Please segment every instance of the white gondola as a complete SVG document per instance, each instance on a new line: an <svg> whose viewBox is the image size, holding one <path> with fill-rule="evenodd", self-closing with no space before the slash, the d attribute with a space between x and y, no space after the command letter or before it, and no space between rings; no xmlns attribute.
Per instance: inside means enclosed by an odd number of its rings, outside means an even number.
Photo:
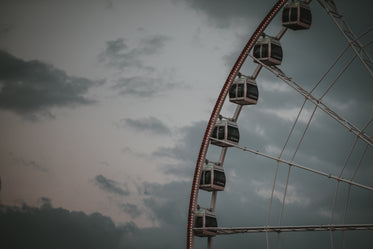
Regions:
<svg viewBox="0 0 373 249"><path fill-rule="evenodd" d="M225 187L226 181L225 173L224 172L224 168L220 166L218 166L212 163L208 163L207 165L206 163L202 169L202 171L199 188L203 190L210 191L223 191Z"/></svg>
<svg viewBox="0 0 373 249"><path fill-rule="evenodd" d="M237 78L236 78L234 82L232 84L229 91L229 101L240 105L252 105L257 103L259 94L258 92L258 88L255 80L250 78L246 76L241 76Z"/></svg>
<svg viewBox="0 0 373 249"><path fill-rule="evenodd" d="M218 121L215 126L211 137L219 140L221 141L211 140L211 144L223 147L230 147L232 146L227 144L224 142L229 142L234 144L238 144L239 140L239 132L237 124L234 122L226 120L218 120Z"/></svg>
<svg viewBox="0 0 373 249"><path fill-rule="evenodd" d="M286 4L283 9L282 14L282 25L286 27L294 30L309 29L311 25L312 21L312 16L310 8L308 4L302 1L294 1L296 2L291 2Z"/></svg>
<svg viewBox="0 0 373 249"><path fill-rule="evenodd" d="M253 54L254 57L263 63L269 66L276 65L280 65L282 61L283 54L282 52L282 48L280 43L277 39L270 37L263 37L262 39L258 40L254 47ZM256 62L255 59L254 62Z"/></svg>
<svg viewBox="0 0 373 249"><path fill-rule="evenodd" d="M216 217L214 213L207 210L198 210L196 211L195 220L195 228L203 228L216 227L218 226ZM212 230L195 230L195 235L201 237L211 237L216 236L216 231Z"/></svg>

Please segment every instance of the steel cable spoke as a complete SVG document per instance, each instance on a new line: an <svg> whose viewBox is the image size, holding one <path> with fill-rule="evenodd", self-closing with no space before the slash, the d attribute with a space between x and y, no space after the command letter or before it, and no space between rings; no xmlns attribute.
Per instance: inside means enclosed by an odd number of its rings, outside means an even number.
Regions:
<svg viewBox="0 0 373 249"><path fill-rule="evenodd" d="M269 226L247 227L216 227L196 228L192 229L196 231L209 230L216 231L220 235L224 235L242 233L253 233L272 232L276 233L291 232L308 232L331 231L364 231L373 230L373 224L329 224L325 225L315 225L293 226Z"/></svg>
<svg viewBox="0 0 373 249"><path fill-rule="evenodd" d="M250 152L250 153L274 160L284 164L284 165L288 165L292 166L323 176L338 181L347 183L367 190L372 191L373 191L373 187L367 186L363 184L358 183L351 180L343 179L345 178L340 178L337 176L317 170L292 162L277 158L277 157L269 155L266 154L250 148L241 146L233 143L221 140L220 140L210 137L210 140L218 141L227 145L231 147L235 147L244 151Z"/></svg>

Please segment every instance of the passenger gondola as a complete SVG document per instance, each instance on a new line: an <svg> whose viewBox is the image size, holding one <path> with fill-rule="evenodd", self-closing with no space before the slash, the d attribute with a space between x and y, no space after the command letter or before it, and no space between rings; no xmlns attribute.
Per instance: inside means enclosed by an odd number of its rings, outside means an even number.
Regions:
<svg viewBox="0 0 373 249"><path fill-rule="evenodd" d="M228 144L225 142L229 142L234 144L238 144L239 140L239 132L238 127L236 123L228 120L219 120L216 124L212 133L211 137L219 140L221 141L211 140L211 144L223 147L230 147L233 146Z"/></svg>
<svg viewBox="0 0 373 249"><path fill-rule="evenodd" d="M285 5L282 12L282 25L286 27L294 30L309 29L311 25L312 21L312 16L309 5L306 3L302 1L296 1L294 2L290 2L286 4Z"/></svg>
<svg viewBox="0 0 373 249"><path fill-rule="evenodd" d="M266 65L270 66L275 65L280 65L282 61L283 56L282 49L280 42L275 38L274 38L266 36L259 40L258 40L254 47L253 54L254 57ZM256 62L255 59L254 62Z"/></svg>
<svg viewBox="0 0 373 249"><path fill-rule="evenodd" d="M255 80L248 77L249 76L244 76L240 75L239 77L235 79L230 88L229 93L229 101L240 105L252 105L257 103L259 94L258 92L258 88Z"/></svg>
<svg viewBox="0 0 373 249"><path fill-rule="evenodd" d="M207 210L198 210L196 211L195 220L195 228L203 228L216 227L218 226L216 217L214 213ZM207 230L203 229L205 230L195 230L195 235L201 237L211 237L216 236L216 231L214 230Z"/></svg>
<svg viewBox="0 0 373 249"><path fill-rule="evenodd" d="M206 163L202 169L202 172L200 180L200 184L199 188L204 190L207 191L223 191L225 187L226 181L225 173L224 172L224 168L220 166L218 166L212 163L208 163L207 165Z"/></svg>

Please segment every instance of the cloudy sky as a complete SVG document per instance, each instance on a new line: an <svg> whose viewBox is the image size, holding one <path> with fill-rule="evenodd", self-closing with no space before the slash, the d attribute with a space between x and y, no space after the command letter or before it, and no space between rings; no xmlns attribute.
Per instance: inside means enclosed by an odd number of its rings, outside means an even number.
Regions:
<svg viewBox="0 0 373 249"><path fill-rule="evenodd" d="M2 0L0 7L0 232L7 248L184 248L189 197L195 164L205 127L220 90L234 62L252 33L275 1L155 0L66 0ZM229 149L225 164L227 179L226 191L219 193L216 209L219 226L262 226L266 224L276 162L235 149ZM355 136L321 110L317 110L294 159L296 163L334 175L372 186L373 150L360 140L354 146ZM290 131L304 98L267 70L263 70L257 79L261 99L256 106L244 107L238 122L241 136L240 144L270 155L278 156ZM281 41L284 53L281 69L309 92L347 45L345 38L315 0L311 5L313 21L310 31L288 31ZM330 224L337 184L334 180L293 168L290 173L282 225ZM323 99L330 108L362 130L373 114L372 77L356 58ZM332 223L373 223L373 192L366 190L340 183ZM335 2L354 32L359 35L373 25L372 2L343 0ZM306 248L316 237L321 248L331 248L330 234L326 232L312 233L282 234L279 242L286 248ZM264 233L217 237L214 247L266 248ZM273 225L278 225L289 166L280 164L269 222ZM284 160L291 160L299 140L313 111L314 105L307 102L283 156ZM319 99L354 55L350 48L313 93ZM373 243L371 232L345 232L346 248L366 248ZM282 27L278 16L266 32L275 36ZM250 75L256 65L248 58L241 72ZM235 106L227 101L223 109L224 116L232 116ZM335 232L332 237L335 248L342 245L342 233ZM199 204L207 207L210 201L208 193L200 193ZM278 235L270 235L269 240L271 248L278 248ZM365 44L373 40L373 34L369 33L360 40ZM214 161L218 149L211 147L208 157ZM366 135L373 136L373 127L372 123L365 128ZM196 245L203 247L207 241L196 238ZM347 214L344 219L346 199L349 203ZM373 54L372 46L366 46L367 51Z"/></svg>

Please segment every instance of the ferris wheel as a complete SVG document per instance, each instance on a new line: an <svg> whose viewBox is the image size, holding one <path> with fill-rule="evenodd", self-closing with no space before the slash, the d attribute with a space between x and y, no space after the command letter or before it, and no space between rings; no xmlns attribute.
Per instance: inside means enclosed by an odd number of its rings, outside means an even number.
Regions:
<svg viewBox="0 0 373 249"><path fill-rule="evenodd" d="M192 184L187 225L187 249L196 248L196 239L204 247L211 248L215 247L213 240L222 236L250 233L263 234L263 244L261 248L282 248L285 233L325 233L329 242L322 248L355 248L349 238L356 236L355 231L371 233L363 235L373 237L373 216L365 220L351 215L351 209L356 207L352 202L357 194L367 202L373 202L373 180L367 174L371 171L364 166L373 162L373 125L372 108L357 107L355 114L347 117L357 117L358 111L360 119L352 123L341 111L341 106L325 99L333 94L333 90L348 72L354 71L357 64L366 85L372 84L373 72L373 61L368 52L369 46L373 41L365 41L373 27L357 35L352 30L339 10L333 0L317 0L312 3L325 10L325 14L342 37L341 42L345 47L338 52L319 77L308 81L313 82L305 84L293 78L293 74L280 66L287 58L283 43L283 38L287 32L296 37L299 32L309 32L312 21L311 1L293 1L279 0L266 15L253 34L242 51L227 78L216 101L204 135L197 160ZM227 149L241 151L249 159L255 157L266 161L269 173L266 178L271 179L266 194L265 218L260 225L236 226L226 226L219 221L217 195L228 189L225 184L234 185L226 173L233 165L225 165L226 159L231 155ZM261 73L283 83L297 95L300 100L297 110L281 142L281 147L276 150L258 150L255 144L250 143L242 145L238 119L244 108L249 112L260 105ZM304 224L284 222L284 213L290 201L294 175L299 176L301 171L302 179L311 178L316 189L320 178L328 182L329 200L329 208L325 210L326 222L322 224L312 222L312 218L306 219ZM318 135L324 138L313 146L315 152L323 150L330 144L342 143L346 149L335 153L337 167L332 170L324 165L308 151L301 150L309 145L306 137L320 113L328 118L333 127L329 131L340 130L350 138L347 142L330 142L327 134ZM273 36L265 31L279 12L281 16L281 27ZM298 156L302 153L309 159L298 163ZM223 115L223 105L230 114ZM250 74L242 72L250 67ZM275 215L277 222L272 222ZM347 98L345 104L351 103ZM359 76L353 80L361 80ZM202 203L210 203L205 207ZM248 188L245 192L253 191Z"/></svg>

